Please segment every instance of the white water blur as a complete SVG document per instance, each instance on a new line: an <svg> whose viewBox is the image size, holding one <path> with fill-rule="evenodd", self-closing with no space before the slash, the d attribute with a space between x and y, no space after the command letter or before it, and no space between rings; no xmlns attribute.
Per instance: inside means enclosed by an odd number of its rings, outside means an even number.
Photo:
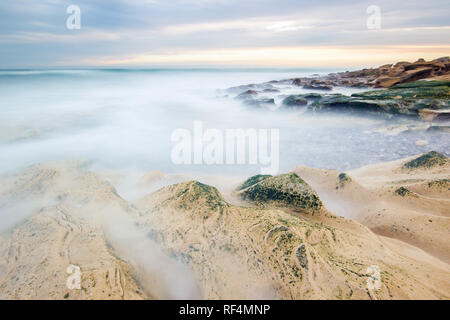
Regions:
<svg viewBox="0 0 450 320"><path fill-rule="evenodd" d="M363 134L368 130L384 125L383 121L366 118L352 118L345 116L309 117L301 114L276 111L264 111L249 107L234 99L232 94L226 99L216 90L238 85L310 75L318 72L309 71L199 70L67 70L39 71L0 71L0 174L39 162L54 160L87 159L101 167L114 169L135 168L145 171L158 170L165 172L228 174L251 174L259 172L260 166L219 166L215 165L179 166L172 164L170 154L173 143L169 140L174 129L183 128L192 130L193 120L202 120L205 128L232 129L237 128L280 129L280 171L286 171L302 164L315 167L343 170L358 167L366 164L394 159L431 150L447 152L449 144L439 136L422 133L394 136L379 134ZM280 94L306 92L300 88L286 88ZM333 91L348 94L360 89L338 88ZM430 144L418 147L414 142L419 139L426 139Z"/></svg>

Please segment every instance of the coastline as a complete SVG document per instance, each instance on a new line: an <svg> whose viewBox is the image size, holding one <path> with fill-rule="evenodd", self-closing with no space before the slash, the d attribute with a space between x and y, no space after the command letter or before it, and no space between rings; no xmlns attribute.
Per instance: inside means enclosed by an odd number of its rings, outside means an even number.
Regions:
<svg viewBox="0 0 450 320"><path fill-rule="evenodd" d="M446 152L429 151L341 171L296 164L295 168L275 175L227 176L220 171L198 175L177 174L146 170L138 166L132 177L124 175L120 168L103 170L85 161L38 161L25 169L6 174L0 180L0 206L3 222L0 232L0 299L371 299L450 299L450 246L448 232L450 225L450 161ZM431 66L430 73L423 72L425 62L420 60L412 64L401 63L387 67L313 77L278 80L218 90L219 107L231 105L247 118L283 114L280 122L300 116L318 117L312 126L325 121L323 115L357 116L362 119L375 117L383 126L367 133L388 136L426 134L448 135L448 110L450 82ZM80 288L68 288L69 265L81 271ZM41 132L5 142L5 146L39 141ZM334 92L335 87L359 89L350 96ZM415 139L415 146L431 149L428 141ZM377 287L369 286L374 271L379 272ZM411 66L421 74L411 73L404 66ZM448 57L444 64L446 74L450 64ZM389 83L388 88L374 88Z"/></svg>

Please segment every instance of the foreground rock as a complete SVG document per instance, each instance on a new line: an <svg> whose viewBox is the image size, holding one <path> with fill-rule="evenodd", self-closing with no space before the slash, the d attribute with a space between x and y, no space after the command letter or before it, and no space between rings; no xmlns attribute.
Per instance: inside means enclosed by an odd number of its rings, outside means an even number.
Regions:
<svg viewBox="0 0 450 320"><path fill-rule="evenodd" d="M124 299L148 298L143 289L154 297L170 297L189 298L192 288L184 281L193 275L201 295L196 298L215 299L412 299L450 299L449 266L420 249L400 241L377 235L361 224L335 215L328 211L309 186L296 174L252 177L242 184L239 192L253 194L257 200L246 207L229 204L216 188L196 181L188 181L163 187L132 204L121 198L111 184L84 166L62 163L36 166L26 171L1 180L0 193L2 204L28 204L17 210L28 214L8 232L0 232L0 296L5 299L51 298L56 299ZM448 232L437 235L429 230L449 230L442 217L426 215L427 222L421 220L417 224L408 217L400 222L411 231L401 230L403 234L414 234L413 243L420 234L426 240L433 239L432 246L438 247L448 242ZM448 181L436 178L417 187L405 185L413 193L418 193L422 187L430 194L441 196L448 186ZM69 289L66 285L67 276L66 269L69 264L79 266L82 272L80 289ZM338 175L333 177L333 188L338 185L341 193L356 189L355 175ZM380 269L379 288L375 289L367 285L373 275L373 265ZM391 192L398 201L411 201L409 196L398 196ZM354 198L361 199L372 192L366 190ZM320 207L320 214L309 214L309 209ZM163 255L155 256L155 243ZM176 269L171 265L167 257L176 262ZM394 217L402 216L399 210L394 210ZM427 202L428 209L440 208ZM163 282L169 287L159 291ZM116 220L122 213L126 220ZM98 224L104 217L106 224ZM424 173L414 170L413 175Z"/></svg>
<svg viewBox="0 0 450 320"><path fill-rule="evenodd" d="M438 166L445 166L449 163L449 159L446 156L435 151L431 151L416 158L410 161L406 162L403 166L404 168L409 169L417 169L430 168Z"/></svg>
<svg viewBox="0 0 450 320"><path fill-rule="evenodd" d="M447 288L450 269L446 264L409 245L386 238L377 236L358 223L333 215L322 207L322 215L295 215L291 213L291 202L276 197L275 202L270 205L272 193L263 191L256 207L239 207L229 204L221 209L208 209L205 202L195 202L198 192L191 188L186 194L187 199L191 199L187 205L187 209L181 208L177 195L187 189L185 183L166 187L142 199L138 205L143 214L139 221L161 244L193 269L201 283L206 298L226 298L337 299L391 299L413 297L446 297L450 294ZM260 175L250 178L238 188L243 193L254 190L257 185L263 190L271 190L272 185L284 190L298 190L302 194L303 188L299 188L299 177L293 173L274 177ZM381 270L380 288L376 291L366 286L371 274L369 267L374 265ZM350 177L342 177L345 188L351 188ZM219 199L213 189L209 189L211 198ZM209 210L208 215L198 213ZM202 192L201 198L208 197Z"/></svg>
<svg viewBox="0 0 450 320"><path fill-rule="evenodd" d="M135 213L131 206L118 196L113 186L95 174L87 171L82 162L66 162L38 165L33 166L21 173L2 179L0 189L0 213L2 220L1 228L9 228L0 233L0 299L144 299L149 298L136 280L136 269L116 255L105 235L105 231L89 218L97 219L105 212L122 212L127 215ZM66 282L77 268L80 276L79 287L69 287Z"/></svg>
<svg viewBox="0 0 450 320"><path fill-rule="evenodd" d="M295 173L290 173L262 179L259 181L253 177L248 180L254 179L254 183L250 185L246 188L240 191L239 195L245 200L248 200L264 206L271 206L291 208L295 210L303 211L313 214L322 208L322 203L313 189Z"/></svg>

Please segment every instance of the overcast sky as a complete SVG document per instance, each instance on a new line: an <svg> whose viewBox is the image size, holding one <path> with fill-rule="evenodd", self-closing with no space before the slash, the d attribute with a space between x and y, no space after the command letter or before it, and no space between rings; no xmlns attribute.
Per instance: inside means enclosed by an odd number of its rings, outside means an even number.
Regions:
<svg viewBox="0 0 450 320"><path fill-rule="evenodd" d="M194 66L341 67L375 66L400 60L415 60L421 57L428 59L450 55L450 6L448 0L426 1L366 1L236 0L48 0L1 0L0 5L0 68L87 66ZM81 29L72 31L66 27L67 7L72 4L81 7ZM367 20L370 15L366 11L369 5L377 5L381 10L381 29L367 29Z"/></svg>

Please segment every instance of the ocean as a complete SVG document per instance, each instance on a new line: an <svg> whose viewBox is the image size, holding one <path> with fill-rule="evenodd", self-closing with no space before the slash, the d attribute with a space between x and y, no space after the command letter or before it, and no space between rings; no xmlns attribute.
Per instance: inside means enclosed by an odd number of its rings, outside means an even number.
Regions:
<svg viewBox="0 0 450 320"><path fill-rule="evenodd" d="M434 133L423 130L410 130L406 133L399 133L402 127L413 126L420 128L424 123L403 118L395 122L367 117L352 117L344 115L309 116L299 112L285 112L278 110L263 110L245 105L225 90L229 87L316 74L324 74L335 70L267 69L74 69L66 70L0 70L0 174L8 173L40 162L60 160L87 159L95 166L107 169L138 169L142 171L158 170L169 173L185 172L194 173L250 175L260 172L259 164L175 164L170 156L175 143L170 139L176 129L193 130L194 121L201 121L205 129L279 129L279 172L286 172L300 165L343 171L373 163L392 160L433 150L449 155L450 145L447 133ZM284 86L278 96L294 93L310 92L302 89ZM349 94L363 89L335 88L333 92ZM398 128L393 130L376 130L385 127ZM426 144L417 144L417 140L426 140Z"/></svg>

